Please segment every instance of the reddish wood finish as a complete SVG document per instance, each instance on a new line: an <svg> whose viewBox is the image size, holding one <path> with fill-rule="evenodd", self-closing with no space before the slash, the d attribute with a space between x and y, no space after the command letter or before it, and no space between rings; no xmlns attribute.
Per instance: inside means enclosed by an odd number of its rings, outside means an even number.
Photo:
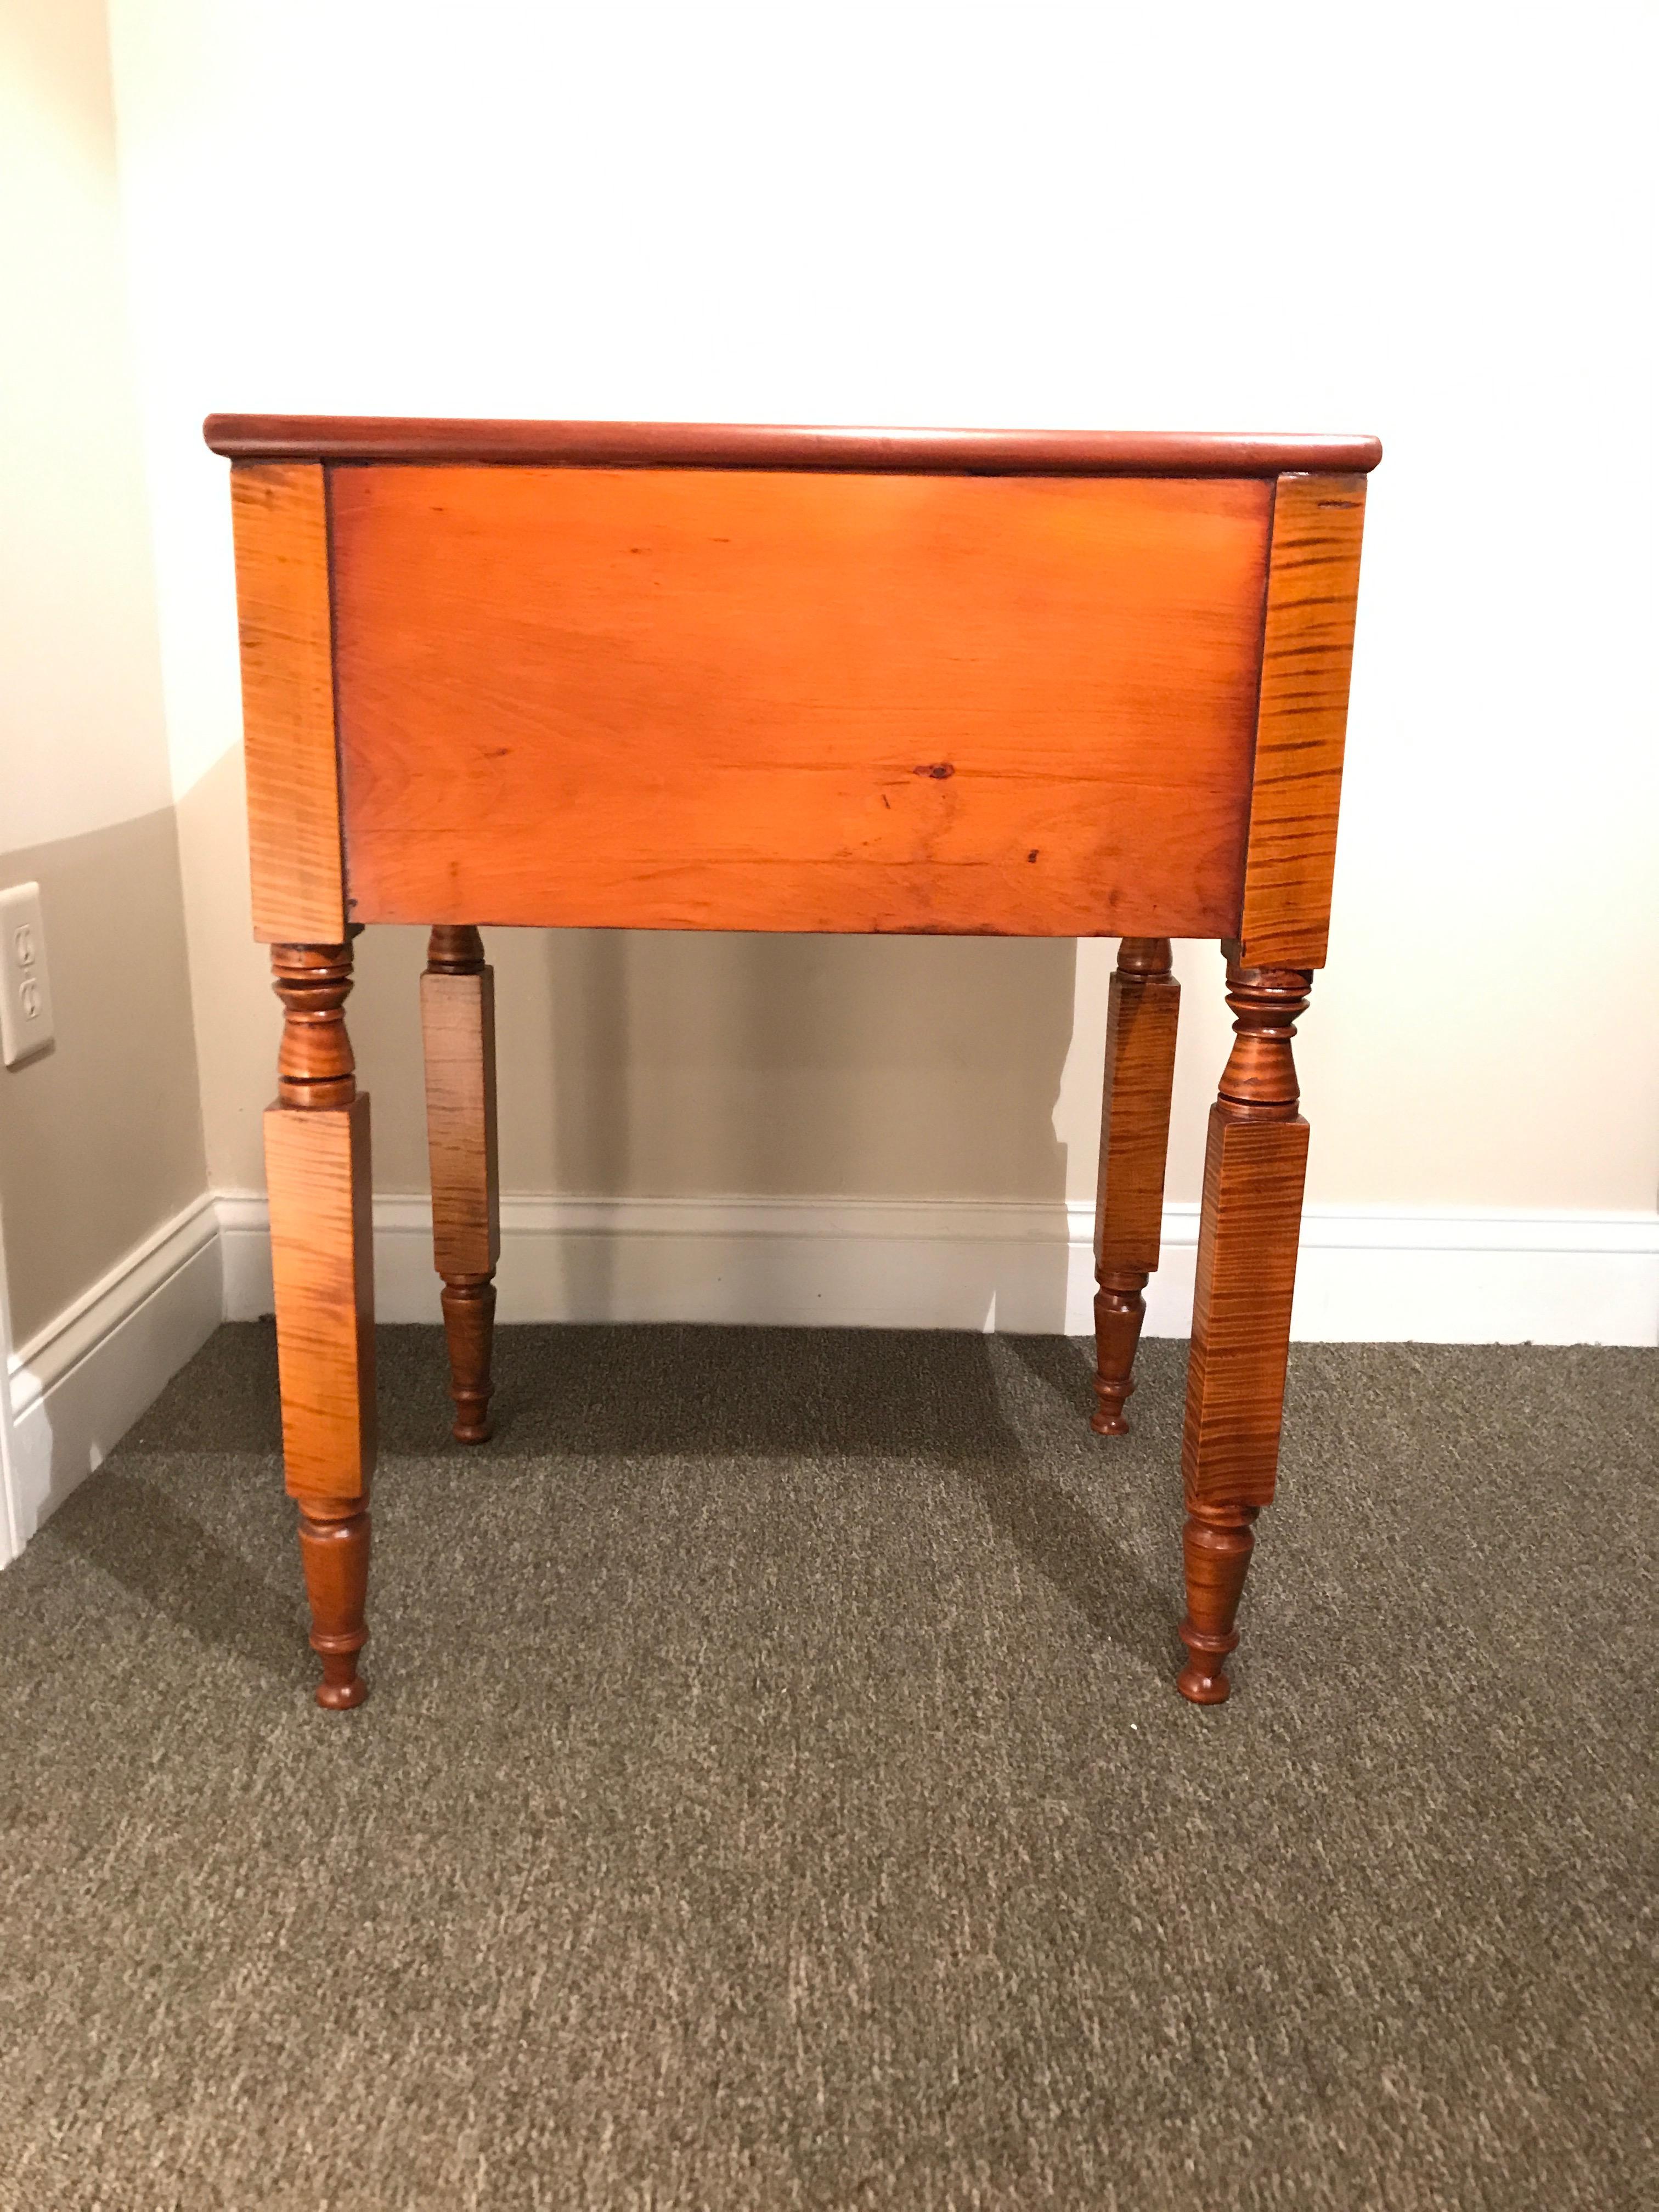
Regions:
<svg viewBox="0 0 1659 2212"><path fill-rule="evenodd" d="M368 1103L360 1097L345 1106L303 1109L278 1104L267 1110L264 1124L280 1362L284 1407L284 1456L289 1488L293 1495L352 1498L365 1492L375 1455Z"/></svg>
<svg viewBox="0 0 1659 2212"><path fill-rule="evenodd" d="M1265 622L1243 920L1229 954L1246 966L1319 969L1326 960L1366 489L1363 475L1285 476L1276 487Z"/></svg>
<svg viewBox="0 0 1659 2212"><path fill-rule="evenodd" d="M325 945L281 945L272 948L273 987L283 1006L284 1022L278 1057L278 1097L282 1105L306 1109L349 1104L357 1096L353 1054L343 1011L352 986L352 955L349 943Z"/></svg>
<svg viewBox="0 0 1659 2212"><path fill-rule="evenodd" d="M265 1116L288 1488L295 1494L325 1705L360 1702L374 1430L368 1125L343 1021L355 919L435 923L422 987L435 1233L459 1437L487 1435L497 1223L491 980L476 923L1122 936L1113 993L1097 1245L1099 1430L1120 1432L1158 1237L1177 1006L1168 939L1212 935L1227 945L1237 1040L1210 1119L1183 1456L1187 1504L1184 1696L1220 1703L1258 1511L1273 1496L1306 1149L1290 1041L1326 945L1364 494L1376 440L214 416L208 441L232 456L256 930L270 940L286 1020L276 1103Z"/></svg>
<svg viewBox="0 0 1659 2212"><path fill-rule="evenodd" d="M574 466L757 469L805 472L1275 477L1287 471L1369 471L1381 460L1381 442L1370 436L1018 430L376 418L216 414L205 418L204 437L212 450L240 460L313 459L336 463L453 462Z"/></svg>
<svg viewBox="0 0 1659 2212"><path fill-rule="evenodd" d="M1225 1660L1240 1641L1235 1619L1253 1547L1256 1508L1189 1508L1183 1531L1183 1559L1188 1608L1179 1632L1189 1656L1177 1679L1177 1689L1191 1702L1202 1705L1224 1703L1232 1687L1224 1670Z"/></svg>
<svg viewBox="0 0 1659 2212"><path fill-rule="evenodd" d="M1307 1005L1311 976L1306 970L1244 969L1229 969L1228 1001L1235 1014L1235 1042L1209 1122L1183 1447L1188 1610L1179 1632L1190 1656L1176 1685L1194 1703L1219 1703L1230 1692L1224 1660L1238 1642L1233 1620L1249 1556L1255 1514L1274 1493L1309 1132L1298 1109L1298 1088L1291 1045L1296 1021Z"/></svg>
<svg viewBox="0 0 1659 2212"><path fill-rule="evenodd" d="M458 1442L471 1443L487 1442L494 1432L489 1407L492 1393L491 1364L496 1292L493 1279L446 1277L441 1299L451 1373L451 1394L456 1411L451 1431Z"/></svg>
<svg viewBox="0 0 1659 2212"><path fill-rule="evenodd" d="M489 1436L490 1363L495 1294L493 1278L499 1255L499 1182L496 1142L493 970L485 962L479 932L471 927L441 925L432 929L422 994L429 1151L434 1204L434 1263L446 1285L441 1296L456 1413L453 1434L464 1443L485 1441Z"/></svg>
<svg viewBox="0 0 1659 2212"><path fill-rule="evenodd" d="M319 466L301 465L238 466L231 473L240 638L244 738L254 927L258 941L335 943L344 936L346 925L334 716L325 473Z"/></svg>
<svg viewBox="0 0 1659 2212"><path fill-rule="evenodd" d="M1169 939L1124 939L1110 986L1096 1231L1097 1408L1091 1424L1097 1434L1127 1433L1125 1401L1134 1388L1133 1369L1145 1315L1144 1289L1159 1260L1163 1198L1181 988L1171 973L1171 947Z"/></svg>
<svg viewBox="0 0 1659 2212"><path fill-rule="evenodd" d="M1224 934L1239 911L1270 489L1256 482L1100 482L407 467L337 471L332 492L337 663L350 903L356 920L805 931Z"/></svg>
<svg viewBox="0 0 1659 2212"><path fill-rule="evenodd" d="M327 1710L349 1710L363 1703L368 1686L357 1671L357 1656L368 1638L365 1616L370 1544L370 1516L367 1509L353 1510L348 1502L302 1497L299 1501L298 1534L312 1620L309 1641L322 1660L323 1679L315 1693L317 1704Z"/></svg>
<svg viewBox="0 0 1659 2212"><path fill-rule="evenodd" d="M358 1093L342 1007L350 988L350 947L341 945L275 947L276 988L286 1015L279 1064L279 1097L264 1117L286 1483L299 1508L301 1556L313 1618L312 1643L325 1662L318 1703L334 1709L356 1705L367 1693L355 1656L368 1637L363 1618L369 1537L368 1499L376 1444L368 1099Z"/></svg>

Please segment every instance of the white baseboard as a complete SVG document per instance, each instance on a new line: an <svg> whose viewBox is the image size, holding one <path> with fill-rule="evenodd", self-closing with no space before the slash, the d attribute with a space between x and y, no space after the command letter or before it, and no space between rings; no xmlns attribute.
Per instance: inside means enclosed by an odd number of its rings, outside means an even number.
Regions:
<svg viewBox="0 0 1659 2212"><path fill-rule="evenodd" d="M1091 1328L1092 1207L1076 1203L774 1199L516 1199L503 1201L499 1316L506 1322L690 1322L1086 1332ZM1310 1209L1304 1221L1292 1334L1300 1340L1659 1345L1659 1215ZM271 1310L269 1219L261 1194L206 1194L173 1218L13 1355L7 1364L11 1436L6 1512L0 1516L0 1565L93 1469L222 1319L252 1320ZM437 1321L439 1288L430 1264L430 1204L422 1197L384 1196L374 1203L377 1311L387 1322ZM1190 1327L1198 1208L1187 1204L1165 1209L1163 1264L1148 1291L1148 1332L1182 1336Z"/></svg>
<svg viewBox="0 0 1659 2212"><path fill-rule="evenodd" d="M82 1481L218 1325L224 1313L217 1209L211 1194L204 1194L154 1233L9 1358L7 1376L11 1432L8 1520L12 1548L20 1552L47 1516Z"/></svg>
<svg viewBox="0 0 1659 2212"><path fill-rule="evenodd" d="M503 1200L499 1316L505 1322L673 1321L1086 1332L1091 1328L1092 1206L1087 1203L776 1199L578 1199L519 1197ZM1293 1330L1298 1340L1659 1344L1659 1215L1310 1208L1304 1220ZM374 1206L377 1313L386 1322L436 1321L438 1285L430 1267L430 1205L421 1197L384 1196ZM227 1318L252 1319L271 1310L268 1223L262 1197L228 1193L219 1198ZM1148 1291L1148 1332L1182 1336L1189 1330L1198 1225L1195 1204L1165 1208L1163 1264Z"/></svg>

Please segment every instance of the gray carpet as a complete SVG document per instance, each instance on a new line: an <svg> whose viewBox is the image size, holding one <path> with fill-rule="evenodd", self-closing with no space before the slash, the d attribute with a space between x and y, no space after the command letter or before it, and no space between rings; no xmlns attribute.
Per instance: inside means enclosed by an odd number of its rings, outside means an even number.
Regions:
<svg viewBox="0 0 1659 2212"><path fill-rule="evenodd" d="M1231 1705L1200 1713L1176 1698L1181 1346L1149 1345L1128 1441L1089 1436L1085 1350L1060 1339L679 1328L503 1332L500 1438L482 1455L447 1445L436 1333L385 1331L369 1705L347 1717L313 1707L290 1512L281 1495L270 1331L226 1328L0 1583L0 2203L9 2212L509 2208L1620 2208L1653 2203L1652 1509L1659 1354L1607 1351L1305 1347L1294 1357L1281 1502L1263 1519Z"/></svg>

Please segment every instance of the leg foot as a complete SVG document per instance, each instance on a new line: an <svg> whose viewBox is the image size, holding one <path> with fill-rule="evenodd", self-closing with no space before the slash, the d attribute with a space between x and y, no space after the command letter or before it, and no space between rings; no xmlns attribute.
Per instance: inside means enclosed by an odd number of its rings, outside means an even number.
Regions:
<svg viewBox="0 0 1659 2212"><path fill-rule="evenodd" d="M1128 1431L1124 1403L1134 1389L1133 1366L1146 1310L1142 1292L1148 1278L1146 1273L1133 1270L1102 1271L1093 1307L1098 1357L1094 1387L1097 1405L1091 1421L1091 1429L1098 1435L1121 1435Z"/></svg>
<svg viewBox="0 0 1659 2212"><path fill-rule="evenodd" d="M1198 1705L1218 1705L1230 1696L1231 1685L1224 1671L1225 1661L1241 1640L1234 1623L1255 1540L1253 1530L1256 1508L1190 1510L1182 1533L1188 1609L1178 1632L1189 1655L1176 1684L1183 1697Z"/></svg>
<svg viewBox="0 0 1659 2212"><path fill-rule="evenodd" d="M368 1638L365 1619L371 1517L361 1501L299 1500L298 1529L301 1557L313 1623L309 1642L323 1661L323 1680L315 1692L318 1705L328 1710L349 1710L364 1703L369 1686L357 1673L357 1656Z"/></svg>
<svg viewBox="0 0 1659 2212"><path fill-rule="evenodd" d="M487 1441L494 1431L488 1408L493 1389L490 1369L496 1290L490 1278L447 1278L441 1297L451 1373L451 1394L456 1410L452 1433L458 1441L470 1443Z"/></svg>

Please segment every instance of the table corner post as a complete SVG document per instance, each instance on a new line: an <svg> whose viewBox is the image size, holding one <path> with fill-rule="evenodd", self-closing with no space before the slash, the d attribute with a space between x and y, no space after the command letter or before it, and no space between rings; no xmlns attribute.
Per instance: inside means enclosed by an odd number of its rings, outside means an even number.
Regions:
<svg viewBox="0 0 1659 2212"><path fill-rule="evenodd" d="M298 1509L300 1547L312 1619L311 1643L323 1662L316 1702L332 1711L360 1705L368 1692L357 1662L368 1633L365 1622L370 1530L368 1501L376 1449L376 1427L369 1099L358 1091L343 1007L351 986L352 951L348 941L332 945L276 944L271 949L275 989L285 1010L276 1098L264 1118L286 1486Z"/></svg>
<svg viewBox="0 0 1659 2212"><path fill-rule="evenodd" d="M1310 969L1245 966L1237 947L1229 949L1227 1000L1234 1013L1235 1042L1209 1118L1182 1455L1186 1516L1183 1547L1188 1608L1179 1631L1188 1656L1176 1682L1182 1695L1199 1705L1222 1703L1231 1692L1224 1663L1239 1642L1235 1620L1254 1544L1254 1523L1274 1494L1309 1136L1291 1048L1296 1022L1307 1006L1313 976Z"/></svg>
<svg viewBox="0 0 1659 2212"><path fill-rule="evenodd" d="M495 1087L494 976L476 926L438 924L431 931L421 996L428 1144L433 1195L434 1266L443 1282L441 1302L455 1413L452 1433L461 1443L480 1443L491 1437L491 1367L500 1235Z"/></svg>
<svg viewBox="0 0 1659 2212"><path fill-rule="evenodd" d="M1158 1265L1180 989L1173 971L1170 939L1123 938L1110 983L1095 1238L1097 1291L1093 1306L1097 1340L1096 1407L1090 1425L1101 1436L1127 1433L1125 1402L1134 1389L1133 1370L1145 1314L1144 1288Z"/></svg>

